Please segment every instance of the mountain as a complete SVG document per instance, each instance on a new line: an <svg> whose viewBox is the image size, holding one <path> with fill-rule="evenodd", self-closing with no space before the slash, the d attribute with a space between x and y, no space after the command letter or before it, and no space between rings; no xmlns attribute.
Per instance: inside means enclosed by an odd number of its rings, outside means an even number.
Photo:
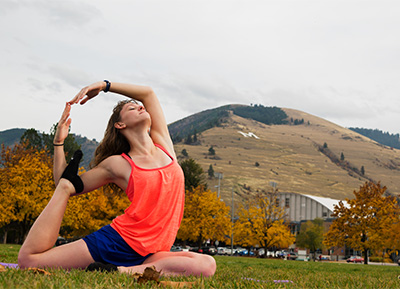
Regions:
<svg viewBox="0 0 400 289"><path fill-rule="evenodd" d="M19 142L21 137L24 133L26 130L27 129L18 128L14 128L16 129L11 129L3 131L0 132L0 143L7 147L7 146L11 146Z"/></svg>
<svg viewBox="0 0 400 289"><path fill-rule="evenodd" d="M272 189L271 184L276 182L279 192L293 192L337 199L353 198L353 190L357 190L366 180L379 181L386 186L391 194L400 194L400 151L380 144L358 133L312 115L292 109L281 109L286 115L286 122L280 125L266 124L254 119L239 116L235 111L236 106L226 106L217 109L205 111L188 117L170 125L170 131L175 140L181 140L175 143L175 149L181 160L185 157L181 153L184 148L189 156L197 161L207 173L211 164L215 172L223 173L220 190L223 199L230 199L233 189L236 202L243 198L248 198L258 191ZM209 187L216 190L218 179L208 179ZM191 134L196 137L196 142L186 141ZM210 155L209 150L212 147L216 155ZM198 123L205 124L209 120L208 125L198 127ZM221 115L220 119L215 115Z"/></svg>
<svg viewBox="0 0 400 289"><path fill-rule="evenodd" d="M96 149L99 143L94 140L89 140L88 138L73 134L78 145L80 145L84 156L83 157L81 164L86 170L89 169L89 164L94 154L95 149ZM12 146L17 143L19 143L21 137L27 129L19 128L14 128L16 129L11 129L0 132L0 143L6 146Z"/></svg>
<svg viewBox="0 0 400 289"><path fill-rule="evenodd" d="M379 181L388 188L388 192L395 195L400 194L400 150L393 147L383 145L352 130L342 127L318 117L297 110L273 107L234 105L227 105L194 114L169 125L169 129L174 142L179 161L184 159L182 152L185 149L189 156L197 161L206 173L211 165L216 173L223 173L219 188L222 198L229 203L233 192L235 201L239 202L244 198L250 198L258 191L271 191L273 183L280 192L293 192L336 199L353 198L353 190L357 190L366 180ZM98 143L81 136L74 136L84 152L86 168ZM0 142L8 145L17 142L25 130L16 129L0 132ZM207 179L209 188L217 192L218 178ZM213 156L209 151L216 151Z"/></svg>

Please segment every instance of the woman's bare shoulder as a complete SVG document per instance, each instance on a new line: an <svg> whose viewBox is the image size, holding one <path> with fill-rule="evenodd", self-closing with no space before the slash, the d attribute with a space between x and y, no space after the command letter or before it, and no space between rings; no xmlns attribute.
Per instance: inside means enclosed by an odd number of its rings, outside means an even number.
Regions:
<svg viewBox="0 0 400 289"><path fill-rule="evenodd" d="M99 164L99 166L105 169L114 175L118 177L124 177L128 171L129 174L130 170L130 164L120 155L113 155L108 157Z"/></svg>

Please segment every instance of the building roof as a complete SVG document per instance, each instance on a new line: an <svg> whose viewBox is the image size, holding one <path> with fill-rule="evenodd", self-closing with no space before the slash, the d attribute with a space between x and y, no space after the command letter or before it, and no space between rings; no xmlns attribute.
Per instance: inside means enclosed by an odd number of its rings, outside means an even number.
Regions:
<svg viewBox="0 0 400 289"><path fill-rule="evenodd" d="M335 205L339 205L340 200L333 199L329 198L320 197L309 195L301 194L309 198L314 200L322 205L326 207L333 212L334 211L334 207ZM347 207L349 207L349 206L346 201L342 200L343 204Z"/></svg>

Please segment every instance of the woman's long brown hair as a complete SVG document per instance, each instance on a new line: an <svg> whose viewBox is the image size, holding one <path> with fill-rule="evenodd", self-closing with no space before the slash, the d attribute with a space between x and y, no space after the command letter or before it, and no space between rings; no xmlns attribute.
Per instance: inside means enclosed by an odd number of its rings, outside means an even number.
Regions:
<svg viewBox="0 0 400 289"><path fill-rule="evenodd" d="M130 145L124 135L114 126L120 119L120 113L124 105L131 102L135 102L132 100L122 100L114 107L113 112L109 120L103 139L98 146L95 151L94 157L90 164L90 169L96 166L109 156L115 155L119 155L123 153L128 153L130 149Z"/></svg>

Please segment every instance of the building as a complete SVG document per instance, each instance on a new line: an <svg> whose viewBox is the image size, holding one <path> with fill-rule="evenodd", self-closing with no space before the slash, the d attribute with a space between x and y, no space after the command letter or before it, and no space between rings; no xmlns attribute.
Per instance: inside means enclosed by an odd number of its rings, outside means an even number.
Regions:
<svg viewBox="0 0 400 289"><path fill-rule="evenodd" d="M292 234L297 234L300 230L301 223L319 218L324 220L324 232L328 231L333 219L332 215L334 210L334 206L339 204L340 200L333 199L302 194L290 193L279 193L276 201L279 206L284 208L287 220L290 222L290 226ZM336 259L340 258L342 259L345 255L344 248L339 248L334 252L330 252ZM346 207L348 206L346 201L342 201Z"/></svg>

